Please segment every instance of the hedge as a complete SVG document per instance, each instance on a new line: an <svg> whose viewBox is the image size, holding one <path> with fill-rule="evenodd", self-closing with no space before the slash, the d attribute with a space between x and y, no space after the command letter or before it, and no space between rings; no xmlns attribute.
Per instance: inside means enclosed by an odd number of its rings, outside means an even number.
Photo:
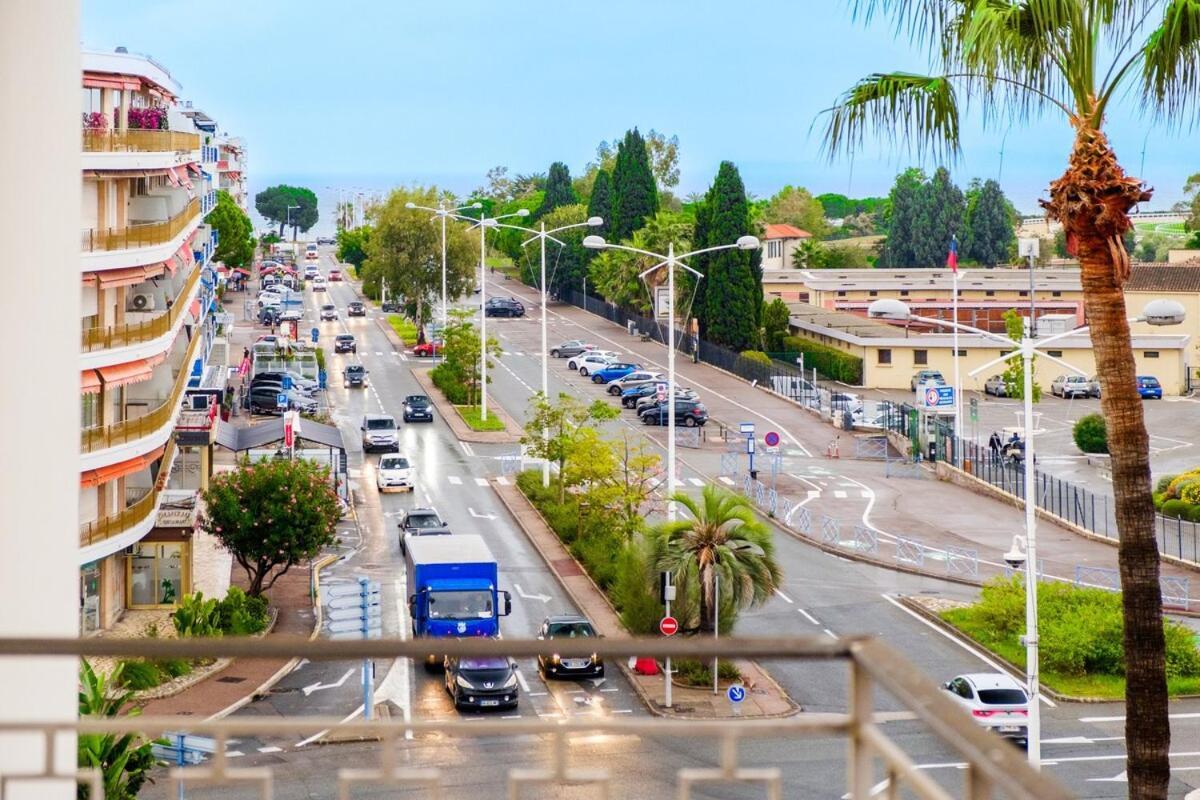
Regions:
<svg viewBox="0 0 1200 800"><path fill-rule="evenodd" d="M841 350L798 336L788 336L783 339L784 348L788 352L789 360L794 363L796 356L803 354L805 370L815 368L818 372L831 379L852 385L861 385L863 374L863 360Z"/></svg>
<svg viewBox="0 0 1200 800"><path fill-rule="evenodd" d="M767 366L771 366L771 359L764 351L750 350L745 350L740 353L740 357L747 360Z"/></svg>

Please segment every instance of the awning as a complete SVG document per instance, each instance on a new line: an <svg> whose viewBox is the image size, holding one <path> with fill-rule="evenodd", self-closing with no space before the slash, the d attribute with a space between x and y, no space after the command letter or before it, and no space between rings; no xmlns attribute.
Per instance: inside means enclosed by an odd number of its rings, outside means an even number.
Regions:
<svg viewBox="0 0 1200 800"><path fill-rule="evenodd" d="M242 268L233 268L231 272L234 273L239 273L245 277L249 278L251 275L250 271Z"/></svg>
<svg viewBox="0 0 1200 800"><path fill-rule="evenodd" d="M165 445L149 453L92 470L81 473L80 482L82 488L88 488L132 474L150 466L161 457L165 451Z"/></svg>
<svg viewBox="0 0 1200 800"><path fill-rule="evenodd" d="M100 289L107 289L122 286L131 286L143 282L147 276L145 267L129 267L93 273L98 279Z"/></svg>
<svg viewBox="0 0 1200 800"><path fill-rule="evenodd" d="M151 379L153 372L153 366L145 359L140 359L135 361L98 368L98 372L106 387L110 388L139 382Z"/></svg>
<svg viewBox="0 0 1200 800"><path fill-rule="evenodd" d="M168 170L164 168L155 169L95 170L82 170L83 177L100 178L140 178L147 177L164 176L168 174Z"/></svg>
<svg viewBox="0 0 1200 800"><path fill-rule="evenodd" d="M100 378L95 370L83 370L81 373L81 393L86 394L99 393L101 389L101 383Z"/></svg>
<svg viewBox="0 0 1200 800"><path fill-rule="evenodd" d="M189 307L189 311L195 321L199 321L201 317L201 305L199 299L193 299Z"/></svg>
<svg viewBox="0 0 1200 800"><path fill-rule="evenodd" d="M166 172L166 176L168 183L175 187L180 187L181 183L177 171L178 168L171 168Z"/></svg>
<svg viewBox="0 0 1200 800"><path fill-rule="evenodd" d="M102 77L98 75L85 73L83 77L83 86L87 88L107 88L121 90L126 89L137 92L141 85L141 81L136 78L117 75L111 75Z"/></svg>
<svg viewBox="0 0 1200 800"><path fill-rule="evenodd" d="M194 175L199 176L204 173L201 168L197 163L190 162L186 165L186 169Z"/></svg>

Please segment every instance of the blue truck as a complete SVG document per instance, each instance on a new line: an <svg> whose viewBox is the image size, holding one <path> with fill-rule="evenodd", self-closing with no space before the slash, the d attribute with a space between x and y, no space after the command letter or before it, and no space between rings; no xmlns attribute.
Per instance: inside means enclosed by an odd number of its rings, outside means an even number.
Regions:
<svg viewBox="0 0 1200 800"><path fill-rule="evenodd" d="M412 536L408 541L405 555L409 592L409 610L414 638L465 637L494 637L499 635L499 617L511 614L511 594L498 589L498 563L481 536L475 535ZM438 666L438 655L430 654L425 661L427 669Z"/></svg>

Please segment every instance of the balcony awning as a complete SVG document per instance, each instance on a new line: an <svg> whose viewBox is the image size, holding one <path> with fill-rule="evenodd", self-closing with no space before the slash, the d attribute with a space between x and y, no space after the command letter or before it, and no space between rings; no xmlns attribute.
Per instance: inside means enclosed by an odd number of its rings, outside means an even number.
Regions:
<svg viewBox="0 0 1200 800"><path fill-rule="evenodd" d="M132 474L150 466L161 457L165 451L165 445L149 453L119 462L81 473L80 484L82 488L90 488Z"/></svg>
<svg viewBox="0 0 1200 800"><path fill-rule="evenodd" d="M159 168L157 169L97 170L82 170L83 177L100 178L140 178L147 177L164 176L169 174L168 168Z"/></svg>
<svg viewBox="0 0 1200 800"><path fill-rule="evenodd" d="M153 373L153 367L147 359L140 359L135 361L97 368L101 378L106 388L111 388L144 381L150 379Z"/></svg>
<svg viewBox="0 0 1200 800"><path fill-rule="evenodd" d="M181 182L178 176L177 168L169 168L166 173L166 177L169 184L175 187L181 187Z"/></svg>
<svg viewBox="0 0 1200 800"><path fill-rule="evenodd" d="M197 163L190 162L186 165L186 169L194 175L199 176L204 173L201 168Z"/></svg>
<svg viewBox="0 0 1200 800"><path fill-rule="evenodd" d="M99 393L102 386L100 378L95 370L83 370L81 373L81 394L90 394Z"/></svg>
<svg viewBox="0 0 1200 800"><path fill-rule="evenodd" d="M201 317L201 302L197 299L193 299L189 307L189 311L194 320L199 321Z"/></svg>
<svg viewBox="0 0 1200 800"><path fill-rule="evenodd" d="M147 271L145 267L129 267L86 274L98 280L98 288L107 289L122 286L130 286L138 284L145 280L147 276Z"/></svg>

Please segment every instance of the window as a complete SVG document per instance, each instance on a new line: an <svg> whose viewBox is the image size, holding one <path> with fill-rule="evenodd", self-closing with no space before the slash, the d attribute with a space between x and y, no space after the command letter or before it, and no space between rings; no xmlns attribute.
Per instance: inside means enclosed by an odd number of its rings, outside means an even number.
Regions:
<svg viewBox="0 0 1200 800"><path fill-rule="evenodd" d="M1061 291L1052 291L1050 296L1057 298L1061 297L1062 295Z"/></svg>
<svg viewBox="0 0 1200 800"><path fill-rule="evenodd" d="M957 356L961 358L962 357L966 357L967 355L967 350L965 349L959 349L957 352Z"/></svg>
<svg viewBox="0 0 1200 800"><path fill-rule="evenodd" d="M1152 358L1156 359L1159 358L1159 351L1144 351L1143 355L1146 358Z"/></svg>
<svg viewBox="0 0 1200 800"><path fill-rule="evenodd" d="M98 401L98 395L94 393L87 393L82 395L81 400L81 427L85 429L95 427L99 424L98 409L97 405Z"/></svg>
<svg viewBox="0 0 1200 800"><path fill-rule="evenodd" d="M989 290L985 291L985 296L988 297L994 297L995 295L995 291L993 290Z"/></svg>
<svg viewBox="0 0 1200 800"><path fill-rule="evenodd" d="M882 348L877 351L877 363L880 365L890 365L892 362L892 349Z"/></svg>
<svg viewBox="0 0 1200 800"><path fill-rule="evenodd" d="M900 295L901 297L905 297L909 296L909 291L907 290L900 290Z"/></svg>
<svg viewBox="0 0 1200 800"><path fill-rule="evenodd" d="M1022 290L1020 291L1019 292L1019 296L1023 298L1028 296L1028 291L1026 290Z"/></svg>
<svg viewBox="0 0 1200 800"><path fill-rule="evenodd" d="M1048 350L1047 353L1050 357L1060 358L1063 357L1063 350Z"/></svg>
<svg viewBox="0 0 1200 800"><path fill-rule="evenodd" d="M129 603L130 607L145 606L175 605L183 592L183 543L155 543L141 542L135 545L133 553L129 561Z"/></svg>
<svg viewBox="0 0 1200 800"><path fill-rule="evenodd" d="M871 297L876 297L879 293L875 290L870 290L867 294Z"/></svg>
<svg viewBox="0 0 1200 800"><path fill-rule="evenodd" d="M847 292L843 291L837 291L837 297L845 297Z"/></svg>

